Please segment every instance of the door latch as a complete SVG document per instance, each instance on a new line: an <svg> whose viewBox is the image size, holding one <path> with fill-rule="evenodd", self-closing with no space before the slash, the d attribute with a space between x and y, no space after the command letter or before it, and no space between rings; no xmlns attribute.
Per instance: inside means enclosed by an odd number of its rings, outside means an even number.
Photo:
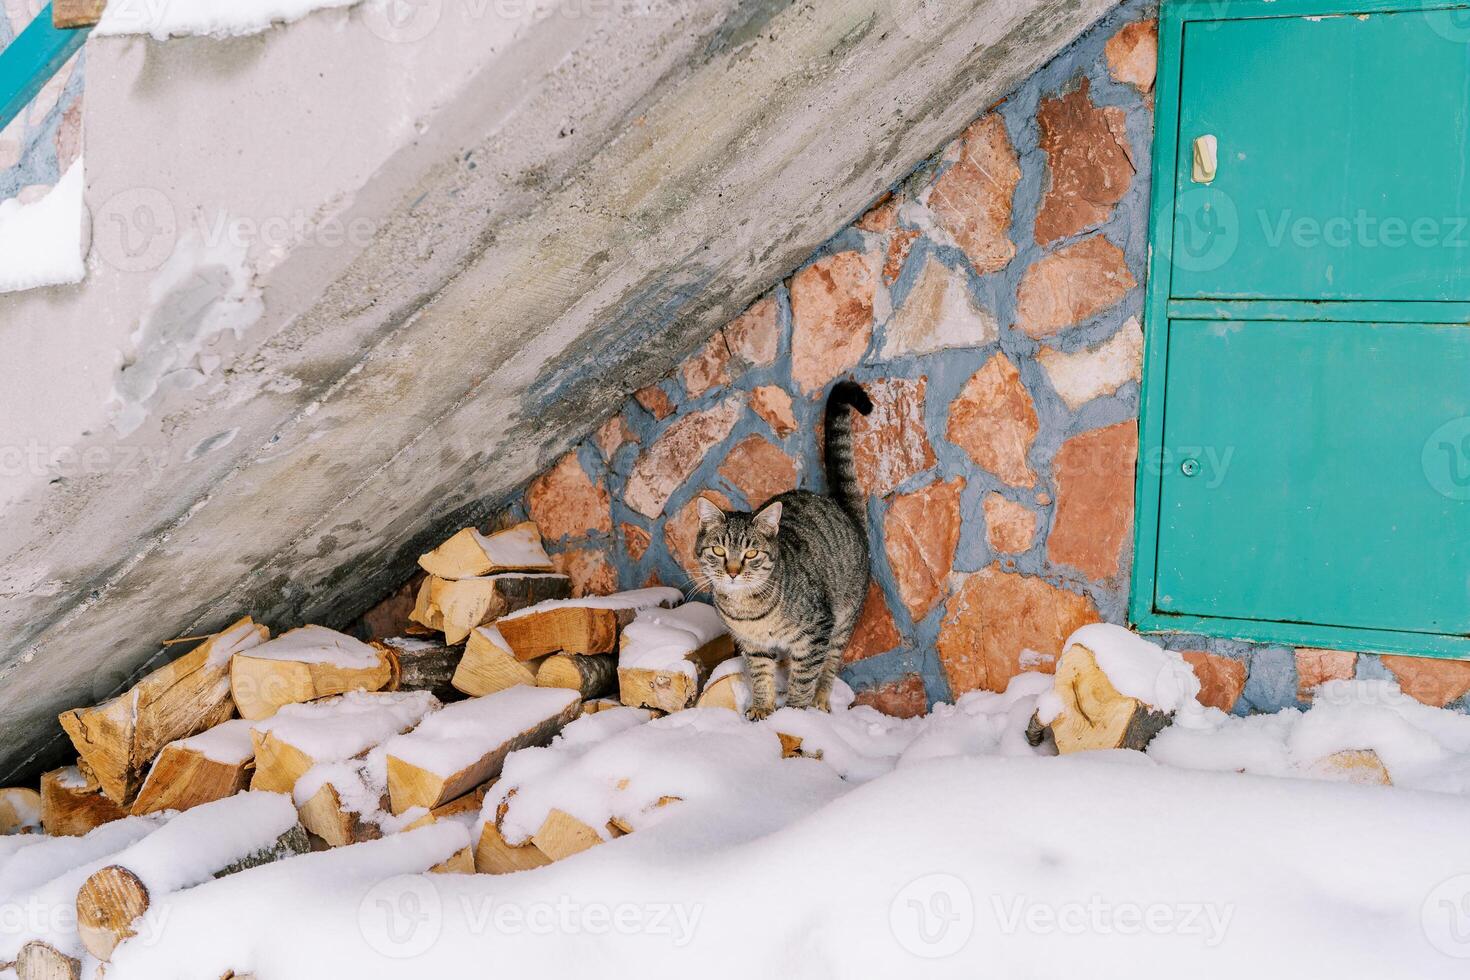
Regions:
<svg viewBox="0 0 1470 980"><path fill-rule="evenodd" d="M1198 183L1209 184L1215 179L1217 171L1217 140L1215 136L1206 134L1198 137L1193 141L1193 154L1192 181Z"/></svg>

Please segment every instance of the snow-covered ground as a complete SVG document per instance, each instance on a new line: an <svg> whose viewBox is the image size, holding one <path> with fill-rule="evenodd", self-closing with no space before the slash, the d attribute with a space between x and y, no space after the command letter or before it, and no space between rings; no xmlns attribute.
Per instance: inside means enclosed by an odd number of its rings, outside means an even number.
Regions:
<svg viewBox="0 0 1470 980"><path fill-rule="evenodd" d="M1417 705L1385 684L1341 682L1325 687L1311 711L1237 720L1205 708L1161 737L1149 753L1099 752L1056 758L1028 745L1022 733L1051 677L1023 674L1004 695L975 693L922 719L895 720L862 706L832 715L783 710L757 726L724 709L693 709L651 722L614 710L578 719L553 746L514 753L483 811L513 843L531 833L553 805L600 829L613 816L637 831L542 869L506 876L403 873L444 859L476 835L451 822L245 872L163 898L107 970L109 980L215 977L230 969L266 980L455 976L490 971L524 977L996 977L1464 977L1470 964L1470 800L1465 797L1470 718ZM1327 781L1309 763L1342 748L1376 749L1400 786L1382 787ZM777 732L798 735L809 758L783 758Z"/></svg>

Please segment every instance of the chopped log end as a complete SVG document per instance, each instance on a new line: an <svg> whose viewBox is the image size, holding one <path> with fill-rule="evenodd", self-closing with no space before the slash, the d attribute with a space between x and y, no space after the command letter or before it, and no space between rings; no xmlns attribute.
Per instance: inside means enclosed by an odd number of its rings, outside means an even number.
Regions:
<svg viewBox="0 0 1470 980"><path fill-rule="evenodd" d="M531 842L520 846L513 846L507 843L493 822L486 821L475 849L474 860L475 871L484 874L505 874L544 866L551 863L551 859Z"/></svg>
<svg viewBox="0 0 1470 980"><path fill-rule="evenodd" d="M42 801L39 791L24 787L0 788L0 835L31 833L41 830Z"/></svg>
<svg viewBox="0 0 1470 980"><path fill-rule="evenodd" d="M79 980L81 966L80 961L67 956L44 942L32 941L23 946L14 965L18 980Z"/></svg>
<svg viewBox="0 0 1470 980"><path fill-rule="evenodd" d="M521 661L507 648L499 645L486 632L476 629L470 636L465 646L463 655L455 669L451 683L461 693L476 697L492 694L522 684L535 686L540 668L547 658Z"/></svg>
<svg viewBox="0 0 1470 980"><path fill-rule="evenodd" d="M393 683L397 668L395 654L382 644L373 643L378 655L376 663L362 667L343 666L324 661L303 662L283 659L252 657L247 654L237 654L231 660L229 670L230 691L240 716L251 721L267 718L287 704L302 703L356 690L374 692L383 690Z"/></svg>
<svg viewBox="0 0 1470 980"><path fill-rule="evenodd" d="M570 579L557 575L511 573L488 578L452 579L431 575L421 584L411 619L427 628L444 633L445 643L454 645L465 641L478 626L494 621L509 613L547 599L570 596Z"/></svg>
<svg viewBox="0 0 1470 980"><path fill-rule="evenodd" d="M135 816L166 810L184 810L233 795L245 789L249 783L254 759L246 759L237 763L224 763L211 760L201 752L176 743L169 743L154 762L130 810Z"/></svg>
<svg viewBox="0 0 1470 980"><path fill-rule="evenodd" d="M1060 754L1099 749L1129 749L1143 751L1156 734L1171 723L1173 715L1154 710L1137 699L1120 694L1098 664L1092 651L1078 643L1066 648L1057 667L1054 689L1064 706L1050 726Z"/></svg>
<svg viewBox="0 0 1470 980"><path fill-rule="evenodd" d="M743 677L737 672L722 677L707 686L697 699L696 706L702 708L725 708L736 711L740 710L737 688Z"/></svg>
<svg viewBox="0 0 1470 980"><path fill-rule="evenodd" d="M557 861L604 843L604 839L595 829L560 809L552 809L538 831L532 838L532 843L552 861Z"/></svg>
<svg viewBox="0 0 1470 980"><path fill-rule="evenodd" d="M1345 750L1334 753L1319 760L1310 767L1311 774L1319 778L1362 785L1376 785L1389 786L1393 785L1389 771L1375 750L1369 749L1357 750Z"/></svg>
<svg viewBox="0 0 1470 980"><path fill-rule="evenodd" d="M661 669L618 667L618 681L620 698L626 706L645 707L667 712L683 710L696 705L703 684L715 667L731 657L734 651L733 640L727 633L709 641L687 655L682 666ZM694 677L685 669L684 665L692 666Z"/></svg>
<svg viewBox="0 0 1470 980"><path fill-rule="evenodd" d="M433 866L429 869L431 873L467 874L474 874L476 870L474 854L468 844L449 858Z"/></svg>
<svg viewBox="0 0 1470 980"><path fill-rule="evenodd" d="M42 776L40 796L42 801L41 820L45 833L51 836L82 836L101 825L121 818L127 815L125 810L107 798L94 783L86 780L75 767L52 770Z"/></svg>
<svg viewBox="0 0 1470 980"><path fill-rule="evenodd" d="M131 871L124 867L113 865L97 871L84 882L77 895L76 906L78 935L86 950L102 962L108 962L117 946L133 935L132 922L149 909L150 895L144 883Z"/></svg>
<svg viewBox="0 0 1470 980"><path fill-rule="evenodd" d="M616 651L619 626L617 610L582 606L559 606L507 619L497 620L496 627L517 659L525 661L556 653L583 654L604 654Z"/></svg>

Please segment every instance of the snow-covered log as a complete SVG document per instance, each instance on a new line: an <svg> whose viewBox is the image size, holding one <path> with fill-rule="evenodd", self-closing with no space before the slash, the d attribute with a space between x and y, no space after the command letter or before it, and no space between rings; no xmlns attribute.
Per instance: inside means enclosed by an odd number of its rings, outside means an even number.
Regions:
<svg viewBox="0 0 1470 980"><path fill-rule="evenodd" d="M1057 666L1052 695L1044 698L1039 706L1037 721L1050 727L1059 753L1118 748L1141 750L1172 721L1175 712L1195 702L1200 686L1189 664L1176 652L1166 650L1116 625L1098 623L1082 627L1069 637Z"/></svg>
<svg viewBox="0 0 1470 980"><path fill-rule="evenodd" d="M0 835L35 833L41 829L41 798L38 791L26 787L12 787L0 789Z"/></svg>
<svg viewBox="0 0 1470 980"><path fill-rule="evenodd" d="M446 644L462 643L475 627L493 621L510 612L545 601L565 598L571 594L570 579L563 575L551 573L502 573L488 576L456 580L428 576L420 588L410 619L430 629L443 632Z"/></svg>
<svg viewBox="0 0 1470 980"><path fill-rule="evenodd" d="M157 898L217 878L309 850L309 845L290 798L276 793L249 792L197 806L114 856L108 865L92 873L80 886L76 898L78 938L85 949L100 960L108 962L117 946L135 934L133 924Z"/></svg>
<svg viewBox="0 0 1470 980"><path fill-rule="evenodd" d="M319 626L299 627L231 659L229 674L230 690L241 717L252 720L267 718L284 705L311 701L350 691L377 691L392 687L397 678L396 658L391 648L377 643L365 643L342 633Z"/></svg>
<svg viewBox="0 0 1470 980"><path fill-rule="evenodd" d="M543 602L499 618L495 624L505 642L516 658L524 661L555 653L594 654L615 652L620 628L631 622L640 610L659 607L668 608L678 604L682 594L676 589L657 587L599 596Z"/></svg>
<svg viewBox="0 0 1470 980"><path fill-rule="evenodd" d="M504 874L541 867L551 863L550 859L532 843L516 846L508 845L493 821L485 821L477 840L474 855L475 869L480 874Z"/></svg>
<svg viewBox="0 0 1470 980"><path fill-rule="evenodd" d="M584 700L604 696L613 691L617 683L617 658L609 654L599 655L555 654L547 657L541 664L536 676L536 685L543 687L562 688L578 692L579 697Z"/></svg>
<svg viewBox="0 0 1470 980"><path fill-rule="evenodd" d="M554 565L544 549L538 527L529 521L486 536L473 527L464 528L436 548L420 557L417 563L431 575L443 579L466 579L506 572L554 571Z"/></svg>
<svg viewBox="0 0 1470 980"><path fill-rule="evenodd" d="M386 693L350 692L339 697L309 704L289 705L270 718L253 723L252 734L256 764L251 789L292 793L298 780L315 766L359 757L392 736L411 729L439 704L428 692Z"/></svg>
<svg viewBox="0 0 1470 980"><path fill-rule="evenodd" d="M232 719L201 733L166 745L153 764L131 808L131 813L140 814L166 810L184 810L233 795L245 789L249 782L254 755L250 720Z"/></svg>
<svg viewBox="0 0 1470 980"><path fill-rule="evenodd" d="M471 633L465 646L464 653L456 668L452 683L456 690L474 697L484 696L518 685L535 685L540 667L550 655L524 661L518 660L497 628L493 625L478 627Z"/></svg>
<svg viewBox="0 0 1470 980"><path fill-rule="evenodd" d="M459 699L459 694L450 683L464 650L437 639L403 636L386 639L381 642L394 650L398 664L398 679L395 687L396 691L427 691L443 702Z"/></svg>
<svg viewBox="0 0 1470 980"><path fill-rule="evenodd" d="M498 776L507 754L518 749L547 743L581 712L581 700L575 692L557 688L520 687L450 705L423 721L415 730L385 742L391 811L397 815L417 806L433 809Z"/></svg>
<svg viewBox="0 0 1470 980"><path fill-rule="evenodd" d="M711 605L695 602L670 610L643 610L623 631L618 658L618 685L622 702L627 705L671 712L694 706L704 682L717 666L729 659L734 651L733 641L717 611Z"/></svg>
<svg viewBox="0 0 1470 980"><path fill-rule="evenodd" d="M49 771L41 777L40 786L42 826L46 834L53 836L78 836L86 834L103 824L120 819L127 812L103 794L98 786L84 775L77 766Z"/></svg>
<svg viewBox="0 0 1470 980"><path fill-rule="evenodd" d="M152 761L167 743L206 730L234 716L229 674L232 657L242 651L262 649L269 631L246 616L177 659L147 675L125 693L96 706L63 712L58 719L80 755L79 765L110 800L124 807L132 802Z"/></svg>

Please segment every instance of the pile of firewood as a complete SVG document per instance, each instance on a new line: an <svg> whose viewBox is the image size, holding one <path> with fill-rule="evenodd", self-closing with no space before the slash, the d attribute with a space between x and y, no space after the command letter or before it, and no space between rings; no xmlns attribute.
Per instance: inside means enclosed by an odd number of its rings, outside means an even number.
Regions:
<svg viewBox="0 0 1470 980"><path fill-rule="evenodd" d="M730 639L711 606L682 602L679 591L662 587L572 599L570 579L556 572L533 523L486 535L467 527L419 560L425 573L412 616L417 635L367 642L321 626L304 626L276 636L246 616L102 704L66 711L59 719L77 752L75 764L43 774L39 788L0 789L0 833L84 837L70 874L30 886L77 896L76 932L15 937L0 949L0 970L12 965L21 979L79 977L87 955L105 964L158 894L305 852L350 846L442 821L458 821L480 834L475 845L425 871L502 873L546 864L599 843L605 836L556 810L530 842L512 848L500 835L494 813L480 814L509 752L548 743L579 715L624 706L638 709L642 720L701 704L741 709L746 695ZM162 868L158 855L168 834L190 843L193 866ZM235 842L231 847L197 847L213 835ZM608 837L630 829L609 826Z"/></svg>

